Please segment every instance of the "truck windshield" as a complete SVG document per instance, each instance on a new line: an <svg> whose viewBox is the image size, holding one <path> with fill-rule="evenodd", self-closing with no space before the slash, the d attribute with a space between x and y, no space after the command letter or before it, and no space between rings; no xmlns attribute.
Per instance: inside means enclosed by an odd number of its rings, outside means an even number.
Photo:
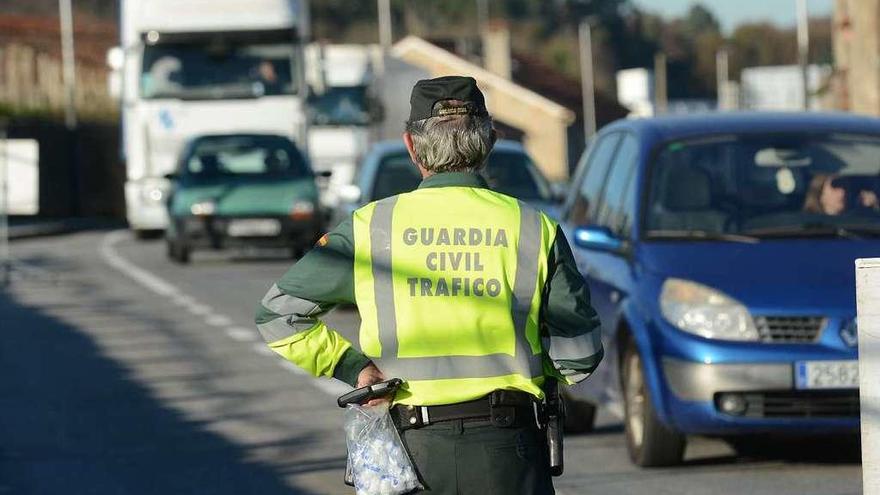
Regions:
<svg viewBox="0 0 880 495"><path fill-rule="evenodd" d="M667 143L658 153L650 171L650 192L645 213L645 233L647 238L709 239L724 235L748 236L752 238L797 237L829 237L856 238L873 237L880 233L880 138L850 135L785 134L756 136L730 135Z"/></svg>
<svg viewBox="0 0 880 495"><path fill-rule="evenodd" d="M142 98L215 99L258 97L268 95L289 95L298 93L297 79L293 76L296 68L295 53L291 42L253 43L228 40L224 41L215 39L202 42L193 42L146 45L144 49L140 89Z"/></svg>
<svg viewBox="0 0 880 495"><path fill-rule="evenodd" d="M309 175L310 171L298 149L288 139L272 136L214 136L199 139L192 145L182 164L182 176L192 180L213 180L236 176L294 178Z"/></svg>
<svg viewBox="0 0 880 495"><path fill-rule="evenodd" d="M310 98L309 106L312 113L312 122L316 125L361 126L370 125L370 116L367 99L367 88L363 86L352 86L348 87L328 87L325 92Z"/></svg>

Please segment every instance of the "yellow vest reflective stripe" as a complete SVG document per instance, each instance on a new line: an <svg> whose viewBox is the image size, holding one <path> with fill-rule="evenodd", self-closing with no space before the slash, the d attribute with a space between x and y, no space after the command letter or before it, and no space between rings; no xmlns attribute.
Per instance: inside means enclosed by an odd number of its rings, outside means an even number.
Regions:
<svg viewBox="0 0 880 495"><path fill-rule="evenodd" d="M479 397L497 388L521 389L539 396L543 367L538 323L541 291L547 276L546 260L555 235L555 222L513 198L483 189L447 187L420 190L367 205L354 214L355 260L355 295L362 319L360 338L364 353L374 359L386 375L405 378L409 383L406 391L397 397L403 403L430 404L457 402Z"/></svg>

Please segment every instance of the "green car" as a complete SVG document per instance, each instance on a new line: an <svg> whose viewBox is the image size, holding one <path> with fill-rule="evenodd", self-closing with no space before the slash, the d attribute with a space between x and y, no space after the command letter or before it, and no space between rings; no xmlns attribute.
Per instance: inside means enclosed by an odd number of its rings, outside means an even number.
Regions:
<svg viewBox="0 0 880 495"><path fill-rule="evenodd" d="M288 138L274 135L236 134L202 136L191 140L183 150L176 172L168 176L174 183L168 200L169 224L166 234L169 258L180 263L188 263L192 250L203 249L217 250L237 246L280 247L288 248L292 256L299 256L312 246L323 231L324 216L319 209L318 192L314 174L304 156Z"/></svg>

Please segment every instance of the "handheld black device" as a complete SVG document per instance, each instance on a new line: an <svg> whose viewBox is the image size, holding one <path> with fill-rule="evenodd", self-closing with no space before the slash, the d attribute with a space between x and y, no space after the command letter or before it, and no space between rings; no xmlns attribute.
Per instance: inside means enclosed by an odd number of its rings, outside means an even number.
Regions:
<svg viewBox="0 0 880 495"><path fill-rule="evenodd" d="M370 400L393 395L400 387L403 383L403 379L393 378L388 380L371 385L359 388L338 397L337 402L338 406L343 408L350 404L360 404Z"/></svg>

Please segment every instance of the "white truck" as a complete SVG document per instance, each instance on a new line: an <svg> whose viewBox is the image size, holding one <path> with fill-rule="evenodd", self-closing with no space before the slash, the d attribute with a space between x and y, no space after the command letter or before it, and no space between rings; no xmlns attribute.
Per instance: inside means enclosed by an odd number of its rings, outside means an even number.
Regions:
<svg viewBox="0 0 880 495"><path fill-rule="evenodd" d="M325 207L332 208L338 204L337 192L343 185L351 183L361 159L378 137L377 124L382 121L382 106L375 91L382 67L382 53L379 45L327 44L315 43L306 47L306 79L312 89L309 105L310 122L308 139L311 163L316 171L331 171L330 180L322 194L322 202Z"/></svg>
<svg viewBox="0 0 880 495"><path fill-rule="evenodd" d="M309 39L308 1L304 0L121 0L120 46L109 50L107 60L111 70L109 90L121 100L122 152L127 168L125 191L128 223L134 231L141 234L164 229L168 222L165 201L169 185L165 175L173 171L182 145L195 135L246 132L282 135L293 139L304 152L308 150L304 42Z"/></svg>
<svg viewBox="0 0 880 495"><path fill-rule="evenodd" d="M360 163L375 142L384 139L399 139L408 115L410 90L417 80L429 77L427 72L383 53L379 45L337 44L314 43L306 46L306 78L312 90L308 105L310 118L308 145L312 166L317 171L331 171L332 175L322 194L322 202L326 208L335 208L340 201L339 193L354 181Z"/></svg>

